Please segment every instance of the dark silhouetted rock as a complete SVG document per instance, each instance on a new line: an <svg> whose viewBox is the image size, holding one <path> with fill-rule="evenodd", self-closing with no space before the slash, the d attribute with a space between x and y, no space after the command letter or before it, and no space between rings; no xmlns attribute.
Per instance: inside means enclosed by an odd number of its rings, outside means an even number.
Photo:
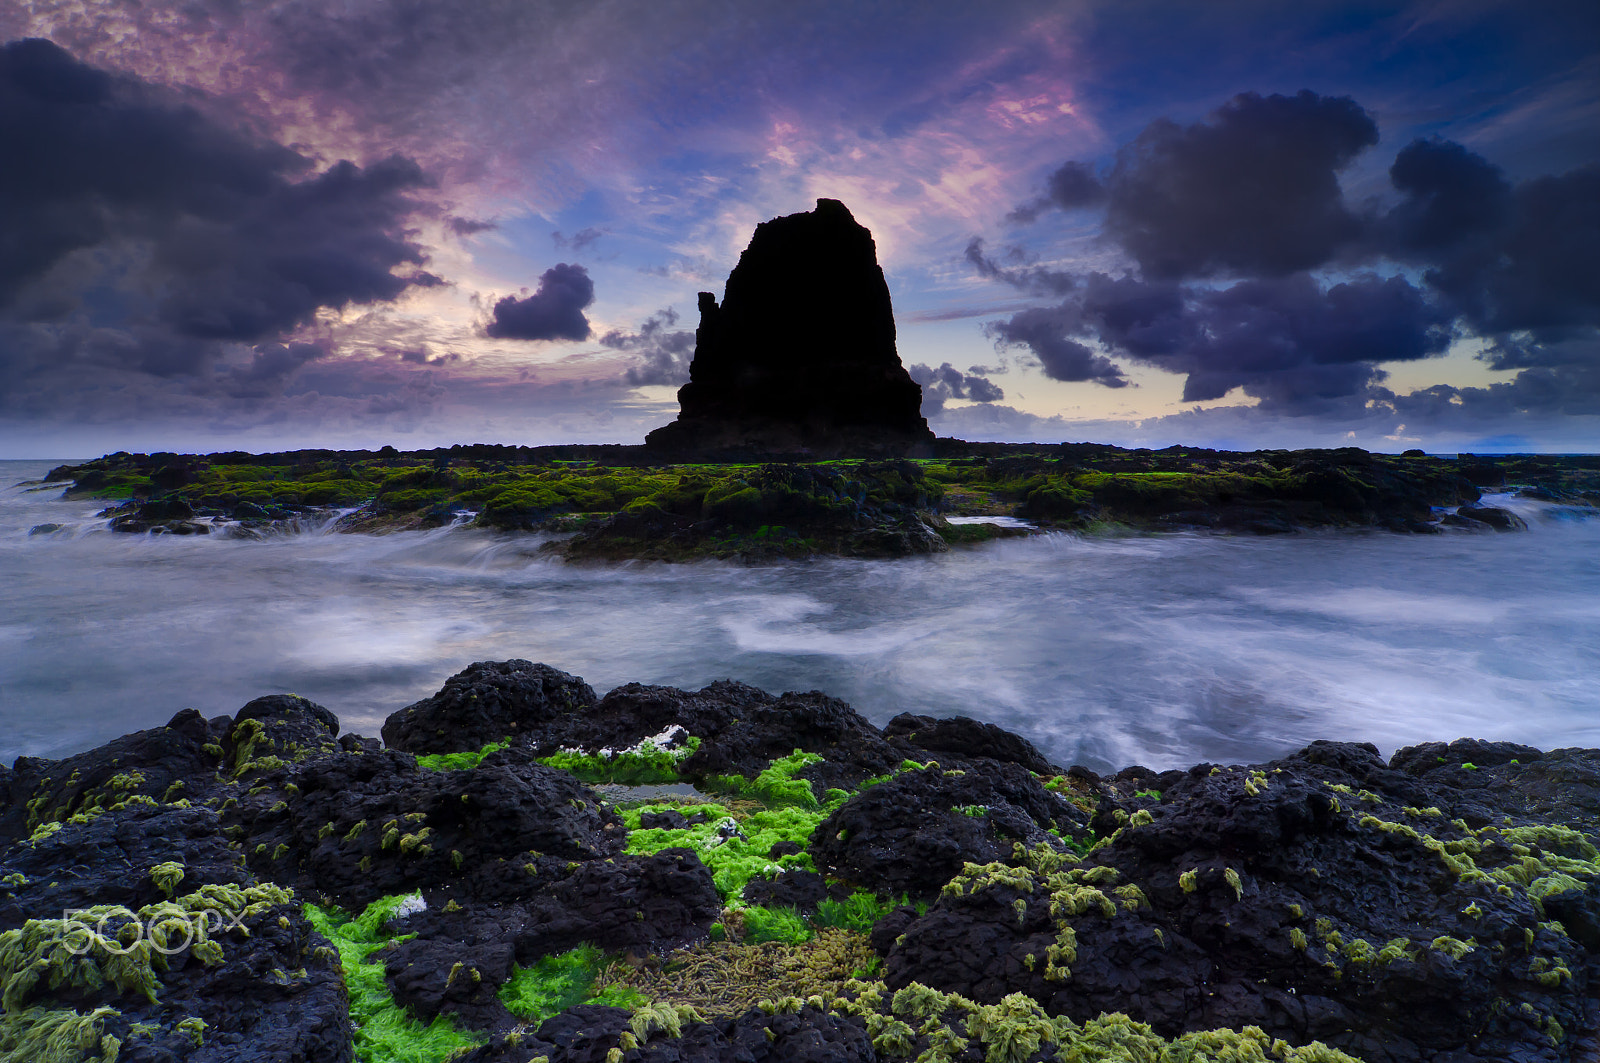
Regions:
<svg viewBox="0 0 1600 1063"><path fill-rule="evenodd" d="M785 869L772 879L754 878L747 885L742 896L747 904L771 907L791 907L806 913L813 912L824 899L845 900L851 892L840 884L829 884L821 874L798 869Z"/></svg>
<svg viewBox="0 0 1600 1063"><path fill-rule="evenodd" d="M898 358L890 296L870 232L837 200L820 199L815 210L762 222L729 278L721 307L711 292L699 294L700 324L690 380L679 392L679 420L649 434L648 447L676 453L728 453L903 454L934 439L920 411L921 392Z"/></svg>

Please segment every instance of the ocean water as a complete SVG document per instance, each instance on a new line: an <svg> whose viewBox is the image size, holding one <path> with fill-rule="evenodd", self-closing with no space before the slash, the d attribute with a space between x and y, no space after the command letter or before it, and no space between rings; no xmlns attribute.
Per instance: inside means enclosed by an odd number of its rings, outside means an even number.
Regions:
<svg viewBox="0 0 1600 1063"><path fill-rule="evenodd" d="M295 691L331 708L348 729L375 735L386 715L431 692L470 661L527 657L582 676L600 692L630 680L695 688L725 676L775 691L817 689L844 699L879 725L901 711L971 715L1025 734L1058 763L1106 768L1265 761L1320 737L1375 742L1386 754L1405 744L1469 736L1551 746L1600 746L1600 522L1554 507L1507 498L1532 526L1527 534L1326 533L1264 538L1176 535L1092 538L1061 534L1006 540L934 557L888 562L829 560L751 568L722 563L570 565L541 556L537 537L504 537L463 528L374 536L336 535L314 528L261 541L115 534L93 515L98 505L12 484L42 475L52 462L0 462L0 758L65 755L164 721L184 706L217 716L267 692ZM30 528L48 521L64 528L30 536Z"/></svg>

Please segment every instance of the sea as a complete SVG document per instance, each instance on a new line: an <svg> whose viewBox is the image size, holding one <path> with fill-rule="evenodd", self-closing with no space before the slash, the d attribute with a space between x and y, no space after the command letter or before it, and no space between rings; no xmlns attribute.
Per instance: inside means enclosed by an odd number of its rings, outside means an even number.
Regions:
<svg viewBox="0 0 1600 1063"><path fill-rule="evenodd" d="M1469 736L1548 747L1600 745L1600 520L1575 509L1499 495L1484 500L1517 511L1529 524L1527 533L1459 532L1428 536L1338 531L1275 536L1039 534L900 561L822 560L753 566L725 563L568 564L549 556L543 536L495 534L463 526L381 535L339 534L324 520L261 539L112 533L94 501L64 501L60 487L29 486L57 462L0 461L0 763L21 755L58 758L164 722L183 707L221 716L268 692L296 692L332 709L347 730L375 736L387 715L431 693L470 662L526 657L583 677L600 693L630 681L693 689L726 677L773 691L819 690L844 700L880 726L899 712L972 716L1027 736L1055 763L1106 769L1265 762L1320 738L1372 742L1386 755L1404 745Z"/></svg>

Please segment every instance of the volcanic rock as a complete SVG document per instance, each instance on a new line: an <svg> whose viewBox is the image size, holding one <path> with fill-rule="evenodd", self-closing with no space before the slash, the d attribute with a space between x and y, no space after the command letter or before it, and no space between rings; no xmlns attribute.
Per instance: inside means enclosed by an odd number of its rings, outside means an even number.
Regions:
<svg viewBox="0 0 1600 1063"><path fill-rule="evenodd" d="M586 710L596 702L595 692L582 680L546 665L515 659L502 662L477 662L450 678L439 692L389 716L382 729L383 740L391 747L419 754L474 750L544 723L561 714Z"/></svg>
<svg viewBox="0 0 1600 1063"><path fill-rule="evenodd" d="M932 434L920 412L921 390L898 359L890 294L870 234L839 200L819 199L816 209L761 223L728 280L720 307L713 293L699 293L700 323L689 382L680 389L678 420L649 434L646 446L665 453L747 455L809 452L816 455L903 455L933 442Z"/></svg>
<svg viewBox="0 0 1600 1063"><path fill-rule="evenodd" d="M810 852L819 869L857 883L873 882L892 896L903 892L922 899L932 896L967 863L986 863L1011 858L1017 844L1054 847L1064 844L1048 831L1080 829L1082 815L1067 800L1046 790L1030 772L1014 764L974 758L961 769L941 769L936 763L923 770L905 771L888 781L861 791L817 827Z"/></svg>

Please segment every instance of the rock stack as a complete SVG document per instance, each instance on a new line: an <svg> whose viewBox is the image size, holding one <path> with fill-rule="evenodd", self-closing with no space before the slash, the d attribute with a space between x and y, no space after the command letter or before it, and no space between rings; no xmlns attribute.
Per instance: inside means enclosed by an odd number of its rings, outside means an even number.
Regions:
<svg viewBox="0 0 1600 1063"><path fill-rule="evenodd" d="M728 280L720 307L713 293L699 293L700 322L690 381L679 390L679 419L648 434L647 446L667 454L734 457L808 454L816 456L905 456L928 446L934 438L920 412L921 390L898 359L890 294L870 234L839 200L819 199L815 210L762 222Z"/></svg>

